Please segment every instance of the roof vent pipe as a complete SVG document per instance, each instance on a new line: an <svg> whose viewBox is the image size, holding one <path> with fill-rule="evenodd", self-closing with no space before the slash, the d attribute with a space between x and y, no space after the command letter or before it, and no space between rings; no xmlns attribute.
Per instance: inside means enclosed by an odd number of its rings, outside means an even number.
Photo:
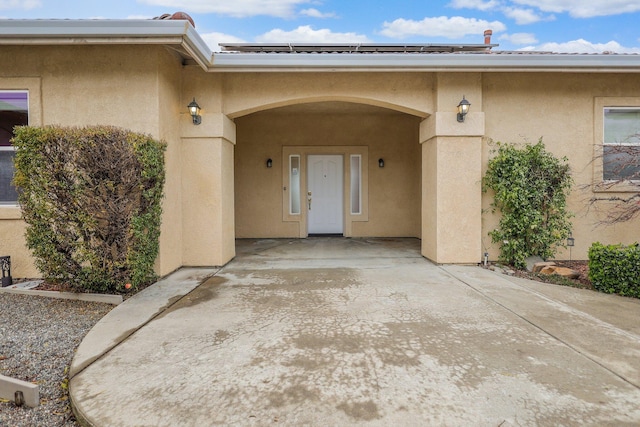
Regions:
<svg viewBox="0 0 640 427"><path fill-rule="evenodd" d="M491 42L492 30L490 29L484 31L484 44L487 45L491 44Z"/></svg>

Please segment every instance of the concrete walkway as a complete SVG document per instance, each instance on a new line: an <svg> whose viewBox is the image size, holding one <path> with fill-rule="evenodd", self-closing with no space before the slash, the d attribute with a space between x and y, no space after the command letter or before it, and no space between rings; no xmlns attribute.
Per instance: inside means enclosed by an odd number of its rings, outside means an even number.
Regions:
<svg viewBox="0 0 640 427"><path fill-rule="evenodd" d="M640 425L640 301L507 277L476 267L434 265L420 256L418 239L341 239L313 238L301 240L239 240L237 258L222 269L183 269L116 307L89 333L78 350L71 371L70 392L75 411L86 424L96 426L302 425L321 426L365 425L526 426L551 425Z"/></svg>

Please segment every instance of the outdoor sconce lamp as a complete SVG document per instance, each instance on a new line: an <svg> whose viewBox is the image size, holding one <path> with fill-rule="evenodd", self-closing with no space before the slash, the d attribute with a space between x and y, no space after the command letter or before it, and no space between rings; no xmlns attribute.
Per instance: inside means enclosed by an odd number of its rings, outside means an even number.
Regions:
<svg viewBox="0 0 640 427"><path fill-rule="evenodd" d="M457 108L458 113L457 114L457 121L460 122L464 122L466 114L468 113L471 104L467 101L464 95L463 94L463 98L458 105Z"/></svg>
<svg viewBox="0 0 640 427"><path fill-rule="evenodd" d="M271 168L273 164L273 162L271 158L269 158L266 162L266 166L267 168Z"/></svg>
<svg viewBox="0 0 640 427"><path fill-rule="evenodd" d="M11 286L13 284L12 280L11 271L11 263L10 256L2 256L0 259L0 268L2 272L1 285L3 287Z"/></svg>
<svg viewBox="0 0 640 427"><path fill-rule="evenodd" d="M378 161L378 166L381 168L385 167L384 166L384 159L380 158Z"/></svg>
<svg viewBox="0 0 640 427"><path fill-rule="evenodd" d="M193 123L194 125L198 125L201 123L200 108L194 97L192 102L188 104L188 108L189 112L192 117Z"/></svg>

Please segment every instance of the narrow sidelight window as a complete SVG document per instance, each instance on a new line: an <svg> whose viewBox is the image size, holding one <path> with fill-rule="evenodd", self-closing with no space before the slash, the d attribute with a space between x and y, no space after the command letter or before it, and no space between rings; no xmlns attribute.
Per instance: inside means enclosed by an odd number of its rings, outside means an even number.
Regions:
<svg viewBox="0 0 640 427"><path fill-rule="evenodd" d="M351 214L362 214L361 207L362 202L361 195L361 181L362 183L361 175L362 171L361 164L361 155L350 155L350 184Z"/></svg>
<svg viewBox="0 0 640 427"><path fill-rule="evenodd" d="M289 198L290 214L300 214L300 155L290 155L289 158L289 189L290 187Z"/></svg>

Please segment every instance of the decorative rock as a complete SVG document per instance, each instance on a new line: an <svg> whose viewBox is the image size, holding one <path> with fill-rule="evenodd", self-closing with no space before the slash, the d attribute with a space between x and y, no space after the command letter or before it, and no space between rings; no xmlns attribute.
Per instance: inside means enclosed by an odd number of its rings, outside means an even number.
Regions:
<svg viewBox="0 0 640 427"><path fill-rule="evenodd" d="M555 274L561 275L561 276L573 279L580 277L580 273L576 271L569 268L563 267L555 267Z"/></svg>
<svg viewBox="0 0 640 427"><path fill-rule="evenodd" d="M551 261L547 262L538 262L533 265L532 271L533 273L537 273L541 271L543 268L557 265L553 262L549 262Z"/></svg>
<svg viewBox="0 0 640 427"><path fill-rule="evenodd" d="M555 274L555 266L544 266L538 273L548 275Z"/></svg>
<svg viewBox="0 0 640 427"><path fill-rule="evenodd" d="M540 274L550 275L555 274L565 277L569 278L574 279L579 277L580 273L576 271L569 268L556 266L546 266L540 270Z"/></svg>

